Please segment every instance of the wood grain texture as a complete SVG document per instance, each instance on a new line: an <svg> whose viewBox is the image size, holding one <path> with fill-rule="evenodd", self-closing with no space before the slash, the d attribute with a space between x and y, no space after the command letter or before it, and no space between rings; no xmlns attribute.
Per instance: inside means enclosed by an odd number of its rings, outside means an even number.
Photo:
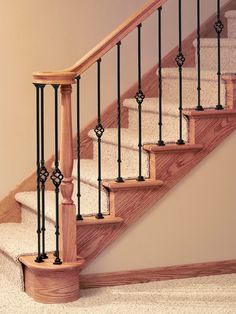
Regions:
<svg viewBox="0 0 236 314"><path fill-rule="evenodd" d="M236 273L236 260L231 260L227 261L223 261L203 263L181 265L177 266L163 267L158 268L137 270L116 272L96 274L82 275L80 277L80 286L82 289L124 285L132 284L145 283L156 281L160 281L198 277L214 275L219 275Z"/></svg>
<svg viewBox="0 0 236 314"><path fill-rule="evenodd" d="M25 292L30 296L37 302L51 304L73 302L79 298L79 269L83 262L69 263L64 263L61 265L53 265L54 258L50 255L48 260L46 260L42 263L38 264L34 262L35 256L25 256L20 258L20 260L23 264L25 288Z"/></svg>
<svg viewBox="0 0 236 314"><path fill-rule="evenodd" d="M151 153L161 153L161 152L165 153L170 152L170 153L175 152L194 151L198 151L202 149L203 147L203 145L199 144L198 145L194 144L189 144L187 143L184 145L167 144L164 146L158 146L154 144L145 144L143 147L143 149Z"/></svg>
<svg viewBox="0 0 236 314"><path fill-rule="evenodd" d="M67 85L74 84L75 82L76 73L73 73L73 71L65 71L61 72L46 72L42 73L38 72L39 73L33 73L33 81L34 83L47 84L52 84Z"/></svg>
<svg viewBox="0 0 236 314"><path fill-rule="evenodd" d="M110 190L110 191L119 190L123 190L121 191L128 190L133 190L151 188L157 188L162 185L163 185L163 181L157 180L147 179L144 181L138 181L134 179L128 179L121 183L117 183L116 181L103 181L103 186Z"/></svg>
<svg viewBox="0 0 236 314"><path fill-rule="evenodd" d="M61 204L59 210L59 233L60 231L59 240L59 244L60 256L64 262L75 262L77 258L77 235L76 208L74 204Z"/></svg>
<svg viewBox="0 0 236 314"><path fill-rule="evenodd" d="M135 189L124 190L120 189L110 190L110 214L120 217L124 220L123 224L110 229L102 227L98 229L91 226L89 230L84 230L77 228L78 254L87 260L85 266L93 260L111 243L131 225L138 220L158 201L215 148L228 136L236 129L236 113L232 110L226 110L223 112L209 110L201 113L194 111L186 112L189 122L189 133L192 144L199 144L202 149L194 150L184 149L179 151L174 149L172 152L168 150L160 152L156 151L150 153L151 162L150 169L151 178L161 180L165 183L157 188Z"/></svg>
<svg viewBox="0 0 236 314"><path fill-rule="evenodd" d="M60 234L59 239L60 251L60 255L64 262L75 262L77 258L76 239L76 208L73 201L72 196L74 187L72 174L73 166L73 147L72 124L71 99L72 86L70 85L61 85L61 126L60 137L61 141L60 146L60 168L62 173L64 177L61 184L60 188L62 196L62 201L59 212L59 226Z"/></svg>
<svg viewBox="0 0 236 314"><path fill-rule="evenodd" d="M62 85L61 88L61 119L60 142L60 169L64 177L62 183L60 187L62 196L62 205L69 205L73 204L72 196L74 187L72 174L73 168L73 146L72 123L72 114L71 101L72 85Z"/></svg>
<svg viewBox="0 0 236 314"><path fill-rule="evenodd" d="M93 216L94 217L84 217L83 220L79 220L77 221L77 225L79 228L82 227L94 225L115 224L121 224L123 223L123 219L119 217L112 217L111 215L105 216L104 214L104 219L97 219L97 218Z"/></svg>
<svg viewBox="0 0 236 314"><path fill-rule="evenodd" d="M236 75L234 74L226 74L222 76L222 78L225 82L226 86L226 99L227 107L231 109L235 109L236 111Z"/></svg>
<svg viewBox="0 0 236 314"><path fill-rule="evenodd" d="M34 191L36 188L36 180L35 173L33 173L17 186L0 201L0 223L11 222L21 222L21 214L20 205L16 202L14 197L16 193L26 191ZM158 91L157 87L158 81L156 73L157 65L142 76L142 85L144 93L147 97L158 97ZM93 159L93 151L92 140L88 137L88 133L96 124L96 117L88 123L86 127L81 130L81 158L88 159ZM187 37L183 42L183 49L186 59L185 67L194 66L195 64L195 50L192 43L196 36L196 31L195 31ZM102 113L101 118L105 128L112 128L117 126L116 117L115 113L117 109L117 100L114 100ZM215 32L212 26L215 21L215 14L202 25L202 37L215 37ZM163 58L162 65L164 67L176 67L175 58L178 51L178 47L176 47ZM231 1L222 8L222 17L225 27L221 36L225 37L227 33L227 24L224 15L227 10L236 10L236 5L235 1ZM133 84L122 96L122 102L128 98L133 98L137 90L137 84ZM128 109L122 106L121 111L121 121L123 129L128 127ZM73 142L74 154L74 158L76 158L76 140L75 136ZM50 167L55 157L51 156L47 162L48 167ZM47 184L46 190L47 189L53 190L51 183Z"/></svg>

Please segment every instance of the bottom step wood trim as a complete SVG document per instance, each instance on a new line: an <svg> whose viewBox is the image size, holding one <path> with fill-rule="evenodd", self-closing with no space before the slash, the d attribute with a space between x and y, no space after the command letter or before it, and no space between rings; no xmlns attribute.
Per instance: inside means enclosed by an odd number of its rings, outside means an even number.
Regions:
<svg viewBox="0 0 236 314"><path fill-rule="evenodd" d="M55 265L53 264L55 257L51 254L49 254L49 258L45 259L43 263L35 263L36 255L28 256L21 256L19 259L23 265L24 279L25 292L37 302L41 303L50 304L55 304L72 302L78 300L80 295L79 274L80 269L85 261L79 257L77 262L69 263L65 263L65 262L60 265Z"/></svg>
<svg viewBox="0 0 236 314"><path fill-rule="evenodd" d="M96 274L80 275L80 287L84 289L91 288L95 288L111 286L115 286L133 284L144 283L156 281L160 281L178 279L197 277L216 275L229 274L236 273L236 258L235 260L201 263L157 268L137 270L106 273Z"/></svg>

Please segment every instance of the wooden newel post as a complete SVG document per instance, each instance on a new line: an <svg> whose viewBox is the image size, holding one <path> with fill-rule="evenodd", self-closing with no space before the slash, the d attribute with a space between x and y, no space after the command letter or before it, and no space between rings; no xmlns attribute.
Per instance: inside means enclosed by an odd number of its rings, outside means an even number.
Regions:
<svg viewBox="0 0 236 314"><path fill-rule="evenodd" d="M74 185L73 184L72 172L73 168L73 147L72 124L71 101L72 85L61 85L61 127L60 136L61 140L60 151L60 165L61 171L64 177L61 185L62 201L60 208L59 218L60 238L60 255L62 258L63 262L75 262L77 259L76 236L76 209L72 197Z"/></svg>

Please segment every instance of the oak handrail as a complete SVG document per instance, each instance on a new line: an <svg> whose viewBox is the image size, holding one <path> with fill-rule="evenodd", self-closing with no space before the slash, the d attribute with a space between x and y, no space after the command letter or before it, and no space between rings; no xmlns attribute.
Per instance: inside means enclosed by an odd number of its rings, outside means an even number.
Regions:
<svg viewBox="0 0 236 314"><path fill-rule="evenodd" d="M76 63L72 66L68 68L61 71L53 72L43 72L33 73L33 78L35 83L46 83L50 84L54 83L65 84L73 84L76 76L80 75L93 65L96 61L102 57L110 50L119 42L123 39L131 32L148 17L164 4L168 0L149 0L132 15L123 23L119 26L97 45Z"/></svg>

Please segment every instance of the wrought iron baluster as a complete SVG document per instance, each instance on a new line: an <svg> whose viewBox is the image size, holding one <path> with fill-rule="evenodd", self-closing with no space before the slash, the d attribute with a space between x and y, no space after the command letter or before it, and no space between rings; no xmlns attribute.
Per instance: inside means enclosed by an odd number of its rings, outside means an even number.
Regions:
<svg viewBox="0 0 236 314"><path fill-rule="evenodd" d="M195 109L197 110L195 111L202 111L204 110L201 104L201 50L200 43L201 45L200 39L201 41L200 35L201 37L200 26L200 0L197 0L197 60L198 78L198 85L197 89L198 93L198 103Z"/></svg>
<svg viewBox="0 0 236 314"><path fill-rule="evenodd" d="M120 183L124 182L124 181L121 175L121 161L122 163L121 156L121 86L120 88L121 82L120 63L120 52L121 42L120 42L118 43L117 44L117 114L118 112L117 118L118 136L118 157L117 161L118 165L118 175L116 181L116 182Z"/></svg>
<svg viewBox="0 0 236 314"><path fill-rule="evenodd" d="M96 214L96 218L99 219L103 219L104 217L101 210L101 190L102 186L101 169L101 139L104 132L104 129L101 123L101 59L97 60L97 91L98 95L97 112L97 124L94 130L95 133L97 137L98 147L98 196L98 213Z"/></svg>
<svg viewBox="0 0 236 314"><path fill-rule="evenodd" d="M77 208L77 220L83 220L83 218L81 214L81 191L80 172L80 81L81 77L79 75L77 78L76 76L77 86Z"/></svg>
<svg viewBox="0 0 236 314"><path fill-rule="evenodd" d="M135 98L138 104L138 137L139 161L139 174L137 178L137 181L145 181L144 177L142 175L142 110L141 106L144 100L145 96L142 90L142 78L141 59L142 61L141 54L141 32L142 24L139 24L137 28L138 28L138 90L135 96Z"/></svg>
<svg viewBox="0 0 236 314"><path fill-rule="evenodd" d="M59 229L59 194L60 190L59 188L63 179L63 176L59 168L58 147L58 89L60 85L58 84L53 84L54 91L55 97L54 103L55 109L54 116L55 114L55 154L54 169L50 177L55 187L55 210L56 222L55 226L56 232L55 230L56 240L56 244L55 257L54 264L58 265L62 264L62 262L59 255L59 234L60 236Z"/></svg>
<svg viewBox="0 0 236 314"><path fill-rule="evenodd" d="M182 52L182 0L179 0L179 51L177 56L175 60L179 69L179 138L177 142L178 145L184 145L185 143L183 139L182 131L183 127L182 125L183 123L183 117L182 113L183 109L183 97L182 78L182 68L184 64L185 60L185 58Z"/></svg>
<svg viewBox="0 0 236 314"><path fill-rule="evenodd" d="M43 259L47 259L48 257L46 253L45 246L45 230L46 232L45 225L45 184L49 175L49 174L45 166L44 153L44 90L45 84L40 84L41 94L41 158L40 165L41 163L40 173L41 191L41 195L42 215L42 257Z"/></svg>
<svg viewBox="0 0 236 314"><path fill-rule="evenodd" d="M215 24L214 25L215 30L217 34L217 40L218 64L218 74L217 72L218 78L218 103L215 108L216 110L220 110L224 109L221 103L221 33L224 27L224 26L221 20L220 1L221 0L217 0L217 20Z"/></svg>
<svg viewBox="0 0 236 314"><path fill-rule="evenodd" d="M162 8L161 6L158 10L158 61L159 64L158 69L158 78L159 82L158 86L159 98L159 124L158 122L159 128L159 140L157 144L160 146L165 146L165 143L162 138L163 119L162 114L162 31L161 27L162 25L161 18Z"/></svg>
<svg viewBox="0 0 236 314"><path fill-rule="evenodd" d="M36 157L37 177L37 243L37 256L35 260L35 262L40 263L44 262L44 261L41 254L41 203L40 182L40 84L34 84L36 88Z"/></svg>

